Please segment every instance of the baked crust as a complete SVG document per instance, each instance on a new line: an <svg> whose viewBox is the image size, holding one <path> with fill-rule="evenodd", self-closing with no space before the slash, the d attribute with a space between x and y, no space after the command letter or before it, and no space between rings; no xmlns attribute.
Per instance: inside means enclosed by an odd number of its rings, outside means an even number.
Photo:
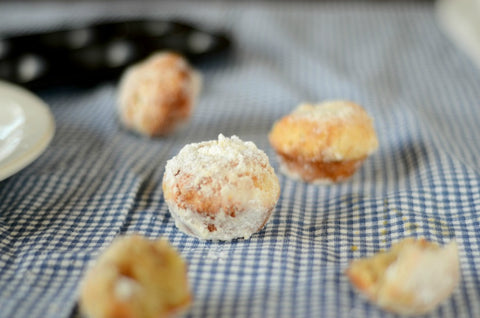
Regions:
<svg viewBox="0 0 480 318"><path fill-rule="evenodd" d="M121 122L129 129L148 136L158 136L165 135L171 132L179 125L189 119L193 110L201 85L201 79L199 73L192 68L184 58L177 54L169 52L160 52L143 61L130 67L123 75L119 85L118 104L118 111Z"/></svg>
<svg viewBox="0 0 480 318"><path fill-rule="evenodd" d="M173 314L186 308L191 303L191 296L188 286L186 264L174 249L164 240L152 241L138 235L117 238L99 258L96 263L87 273L82 283L80 299L80 311L90 318L150 318L169 317Z"/></svg>
<svg viewBox="0 0 480 318"><path fill-rule="evenodd" d="M186 233L204 239L230 240L239 237L247 238L262 228L268 220L279 197L280 189L278 179L264 152L260 150L251 142L243 142L238 137L226 138L222 135L216 140L187 145L173 158L167 162L163 182L163 192L170 211L176 222L177 227Z"/></svg>
<svg viewBox="0 0 480 318"><path fill-rule="evenodd" d="M285 174L294 179L303 180L307 182L318 183L325 183L338 182L346 179L353 175L361 165L366 158L362 158L355 160L348 160L327 162L321 161L309 161L299 158L295 158L279 153L279 156L281 164L281 171Z"/></svg>
<svg viewBox="0 0 480 318"><path fill-rule="evenodd" d="M389 252L380 253L368 258L353 260L345 272L353 285L373 302L384 309L396 313L406 315L415 315L424 314L432 310L451 295L460 278L459 267L458 248L454 241L442 248L423 239L416 240L411 237L393 245Z"/></svg>
<svg viewBox="0 0 480 318"><path fill-rule="evenodd" d="M337 182L350 177L358 168L364 160L378 148L378 141L372 120L361 106L349 101L329 101L317 105L307 104L302 104L291 113L282 118L274 124L268 138L272 146L278 154L287 174L296 176L308 182L323 181Z"/></svg>

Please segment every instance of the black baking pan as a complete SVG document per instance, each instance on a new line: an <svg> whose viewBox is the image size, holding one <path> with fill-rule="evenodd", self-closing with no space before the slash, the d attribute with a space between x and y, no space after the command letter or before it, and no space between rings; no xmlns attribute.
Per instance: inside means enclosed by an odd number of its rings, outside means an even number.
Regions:
<svg viewBox="0 0 480 318"><path fill-rule="evenodd" d="M116 78L128 66L145 58L154 52L164 50L174 51L183 55L193 63L227 52L231 46L231 39L225 32L205 30L184 21L174 20L156 20L140 20L114 21L94 23L78 27L68 27L53 31L27 34L17 34L13 36L0 34L0 78L33 89L65 84L70 85L93 84L104 80Z"/></svg>

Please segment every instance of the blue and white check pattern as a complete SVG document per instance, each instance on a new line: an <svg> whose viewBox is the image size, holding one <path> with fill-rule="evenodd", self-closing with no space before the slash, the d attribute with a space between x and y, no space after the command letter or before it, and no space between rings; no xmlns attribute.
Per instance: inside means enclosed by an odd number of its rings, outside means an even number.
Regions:
<svg viewBox="0 0 480 318"><path fill-rule="evenodd" d="M28 29L41 25L52 28L66 21L86 21L105 16L180 16L214 27L225 27L236 39L235 52L228 60L199 66L204 74L204 90L191 121L184 129L166 138L150 140L128 133L119 127L115 114L116 86L108 83L90 89L45 91L40 95L51 107L57 123L56 135L47 151L25 170L0 183L0 317L77 317L76 305L79 284L87 267L117 235L138 232L152 238L167 237L189 263L189 277L195 300L188 317L392 317L371 304L353 290L343 273L350 260L388 248L391 243L408 236L423 237L442 244L455 238L460 248L462 281L451 298L428 317L480 317L480 215L480 112L480 73L468 59L453 46L437 27L431 6L426 4L304 3L205 3L192 11L193 3L148 3L139 8L135 3L108 4L82 4L72 8L61 4L0 5L1 30L15 30L25 20L23 28ZM280 175L281 198L266 228L248 240L228 242L206 242L184 235L176 229L163 199L161 181L165 163L187 143L215 139L219 133L253 141L268 154L277 172L278 163L266 137L271 125L302 101L318 101L334 98L351 99L363 105L374 118L380 141L380 148L351 180L334 186L317 186L294 181Z"/></svg>

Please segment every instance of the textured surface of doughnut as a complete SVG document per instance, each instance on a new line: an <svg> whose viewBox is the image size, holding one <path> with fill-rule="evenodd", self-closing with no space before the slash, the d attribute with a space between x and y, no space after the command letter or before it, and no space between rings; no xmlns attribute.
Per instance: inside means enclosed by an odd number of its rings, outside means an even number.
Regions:
<svg viewBox="0 0 480 318"><path fill-rule="evenodd" d="M268 220L279 198L280 190L278 179L273 170L265 153L257 148L253 142L244 142L234 135L229 139L220 134L218 140L190 144L185 146L178 155L167 162L163 180L164 197L179 229L188 234L202 239L229 240L240 237L248 238L254 233L262 229Z"/></svg>
<svg viewBox="0 0 480 318"><path fill-rule="evenodd" d="M342 180L352 175L361 165L364 160L378 148L378 140L373 125L372 120L361 106L349 101L330 101L314 105L310 104L303 104L296 108L293 112L277 121L273 126L269 136L270 143L277 153L281 162L282 172L292 177L310 182L333 182Z"/></svg>
<svg viewBox="0 0 480 318"><path fill-rule="evenodd" d="M454 241L442 248L435 244L422 239L417 240L410 238L396 244L387 252L377 254L369 258L355 260L350 265L346 273L353 285L375 303L386 310L405 315L415 315L427 313L432 310L443 301L449 297L458 283L460 275L459 268L458 248Z"/></svg>
<svg viewBox="0 0 480 318"><path fill-rule="evenodd" d="M158 136L168 134L180 124L188 120L191 114L200 90L201 80L199 73L192 68L185 59L179 55L168 52L163 52L154 55L144 61L130 67L123 75L119 85L118 110L120 121L129 129L148 136Z"/></svg>
<svg viewBox="0 0 480 318"><path fill-rule="evenodd" d="M87 272L81 288L80 303L80 310L87 318L149 318L170 317L177 312L184 310L190 304L191 298L187 280L186 265L182 259L166 240L160 240L152 241L138 235L133 235L116 239L112 244L99 258L94 266Z"/></svg>

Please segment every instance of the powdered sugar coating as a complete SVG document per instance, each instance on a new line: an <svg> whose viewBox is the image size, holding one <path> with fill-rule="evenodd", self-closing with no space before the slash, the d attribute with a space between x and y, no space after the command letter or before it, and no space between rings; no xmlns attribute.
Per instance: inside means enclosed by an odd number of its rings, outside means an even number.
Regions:
<svg viewBox="0 0 480 318"><path fill-rule="evenodd" d="M346 273L353 285L373 302L386 310L403 315L415 315L426 314L448 298L460 281L460 266L457 242L452 241L447 246L441 247L424 239L407 238L391 246L390 251L378 253L368 258L354 260L349 266Z"/></svg>
<svg viewBox="0 0 480 318"><path fill-rule="evenodd" d="M273 207L269 210L259 206L255 208L245 210L233 216L227 213L217 213L214 219L209 218L195 210L189 209L183 209L174 203L168 202L168 206L171 213L175 220L175 225L183 232L187 234L198 238L210 240L223 240L227 241L236 238L241 238L248 239L252 234L256 232L264 226L273 211ZM208 225L215 225L216 231L210 231Z"/></svg>
<svg viewBox="0 0 480 318"><path fill-rule="evenodd" d="M169 52L160 52L141 62L130 67L123 75L119 86L118 104L118 112L120 120L127 128L148 136L155 136L168 134L180 124L185 122L190 116L201 88L201 75L191 67L185 59L177 54Z"/></svg>
<svg viewBox="0 0 480 318"><path fill-rule="evenodd" d="M378 147L378 142L371 118L361 106L349 101L340 100L323 102L318 104L301 104L291 113L285 116L275 123L269 136L270 141L273 147L277 152L293 157L298 157L305 160L330 162L335 161L360 159L373 153Z"/></svg>
<svg viewBox="0 0 480 318"><path fill-rule="evenodd" d="M309 119L316 122L321 121L327 122L334 120L344 120L354 116L357 110L356 105L352 103L345 101L329 101L319 104L313 104L305 103L301 104L292 112L292 116L296 118Z"/></svg>
<svg viewBox="0 0 480 318"><path fill-rule="evenodd" d="M186 263L174 248L166 241L162 239L154 240L135 234L136 235L121 236L114 240L87 272L82 282L80 290L79 308L83 317L98 318L140 317L148 318L171 317L174 313L184 311L191 302L191 295L188 283Z"/></svg>
<svg viewBox="0 0 480 318"><path fill-rule="evenodd" d="M378 291L378 302L380 306L386 307L395 312L409 315L426 313L434 308L441 302L448 298L458 283L460 274L459 269L458 248L456 242L453 241L442 248L438 248L422 249L414 245L405 247L400 253L396 261L388 267L383 277L383 281ZM405 299L408 294L411 302L407 305L404 303L397 303L396 297Z"/></svg>
<svg viewBox="0 0 480 318"><path fill-rule="evenodd" d="M229 139L220 134L217 140L190 144L185 146L178 155L167 162L163 182L164 196L172 214L175 218L178 227L189 234L205 239L215 239L228 240L238 237L248 238L252 234L262 228L268 219L278 199L280 190L278 180L269 162L267 155L256 147L253 142L244 142L234 135Z"/></svg>

